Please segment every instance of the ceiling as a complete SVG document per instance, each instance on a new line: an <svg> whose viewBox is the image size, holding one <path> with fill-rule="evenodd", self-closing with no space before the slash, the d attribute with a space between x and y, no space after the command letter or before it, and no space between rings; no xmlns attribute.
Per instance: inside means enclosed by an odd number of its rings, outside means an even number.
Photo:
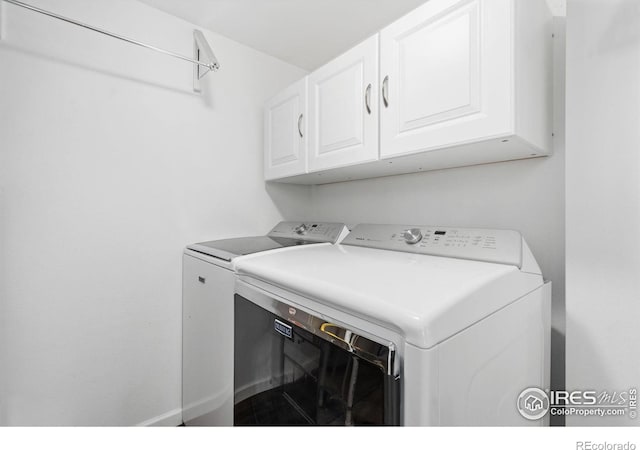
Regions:
<svg viewBox="0 0 640 450"><path fill-rule="evenodd" d="M268 54L310 71L332 59L424 2L426 0L140 0L147 4ZM565 15L565 0L547 0L555 15Z"/></svg>

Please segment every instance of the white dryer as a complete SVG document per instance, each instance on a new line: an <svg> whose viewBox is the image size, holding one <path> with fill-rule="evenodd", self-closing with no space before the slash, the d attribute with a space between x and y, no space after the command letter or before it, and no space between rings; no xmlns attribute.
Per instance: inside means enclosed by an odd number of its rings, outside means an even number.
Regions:
<svg viewBox="0 0 640 450"><path fill-rule="evenodd" d="M183 254L183 348L182 385L183 421L186 425L229 426L233 424L233 305L235 265L245 255L283 251L288 248L312 244L333 244L345 237L348 232L345 224L313 222L309 223L291 222L280 222L265 236L256 236L226 239L188 245Z"/></svg>
<svg viewBox="0 0 640 450"><path fill-rule="evenodd" d="M550 359L550 283L545 283L535 259L520 234L514 231L439 227L410 227L394 225L358 225L339 245L293 249L287 252L250 256L238 261L235 303L235 366L244 368L243 379L236 377L234 391L234 424L241 425L339 424L412 425L542 425L546 420L527 420L517 409L519 393L530 387L548 388Z"/></svg>

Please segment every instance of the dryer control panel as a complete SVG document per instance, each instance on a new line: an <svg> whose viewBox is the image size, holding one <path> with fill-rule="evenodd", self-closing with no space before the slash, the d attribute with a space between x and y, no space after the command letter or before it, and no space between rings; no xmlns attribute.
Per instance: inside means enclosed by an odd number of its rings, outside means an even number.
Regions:
<svg viewBox="0 0 640 450"><path fill-rule="evenodd" d="M521 267L522 263L522 238L520 232L509 230L479 229L450 227L362 224L355 227L342 242L343 245L350 245L396 251L490 262L513 265Z"/></svg>
<svg viewBox="0 0 640 450"><path fill-rule="evenodd" d="M294 239L311 242L320 242L337 243L348 231L345 225L341 223L311 222L279 222L268 234L269 237L274 237Z"/></svg>

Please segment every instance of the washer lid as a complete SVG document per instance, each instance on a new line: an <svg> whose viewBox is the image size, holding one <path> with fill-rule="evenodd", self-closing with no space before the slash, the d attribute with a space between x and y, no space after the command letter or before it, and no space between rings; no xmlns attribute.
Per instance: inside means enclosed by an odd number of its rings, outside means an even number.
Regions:
<svg viewBox="0 0 640 450"><path fill-rule="evenodd" d="M345 225L341 223L313 222L290 222L284 221L279 223L265 236L253 236L209 241L188 245L188 249L227 261L230 261L236 257L282 248L315 243L335 243L345 235L348 231Z"/></svg>
<svg viewBox="0 0 640 450"><path fill-rule="evenodd" d="M222 260L229 261L236 257L281 248L309 244L313 242L298 239L261 236L254 236L210 241L189 245L187 248Z"/></svg>
<svg viewBox="0 0 640 450"><path fill-rule="evenodd" d="M522 272L514 265L502 264L343 245L329 246L313 246L274 253L254 255L239 259L235 270L249 282L254 278L318 303L326 305L400 333L409 343L422 348L430 348L542 285L544 281L540 275ZM314 305L318 312L322 313L321 305Z"/></svg>

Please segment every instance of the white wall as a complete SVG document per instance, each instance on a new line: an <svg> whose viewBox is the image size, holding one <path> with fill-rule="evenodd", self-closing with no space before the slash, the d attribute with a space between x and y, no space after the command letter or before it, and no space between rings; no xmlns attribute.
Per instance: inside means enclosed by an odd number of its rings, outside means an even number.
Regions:
<svg viewBox="0 0 640 450"><path fill-rule="evenodd" d="M316 220L343 221L351 225L359 223L390 223L518 229L528 242L542 269L545 278L553 282L553 353L552 386L562 387L564 383L564 142L564 19L556 18L555 65L555 122L554 155L549 157L419 173L323 185L312 187L308 216Z"/></svg>
<svg viewBox="0 0 640 450"><path fill-rule="evenodd" d="M640 78L640 11L637 0L569 0L567 20L567 167L566 175L567 217L567 389L620 391L638 386L640 378L640 237ZM569 417L568 425L638 425L639 421L623 416L618 418L591 418Z"/></svg>
<svg viewBox="0 0 640 450"><path fill-rule="evenodd" d="M181 386L181 249L186 243L229 236L263 233L284 216L294 216L308 196L308 188L293 186L271 186L268 194L262 179L262 105L265 99L303 75L301 70L212 33L206 33L223 69L206 77L203 96L192 93L192 65L0 2L4 12L3 39L0 43L0 289L0 425L131 425L147 421L174 424L180 422ZM192 25L132 0L31 0L32 4L184 54L192 54Z"/></svg>

